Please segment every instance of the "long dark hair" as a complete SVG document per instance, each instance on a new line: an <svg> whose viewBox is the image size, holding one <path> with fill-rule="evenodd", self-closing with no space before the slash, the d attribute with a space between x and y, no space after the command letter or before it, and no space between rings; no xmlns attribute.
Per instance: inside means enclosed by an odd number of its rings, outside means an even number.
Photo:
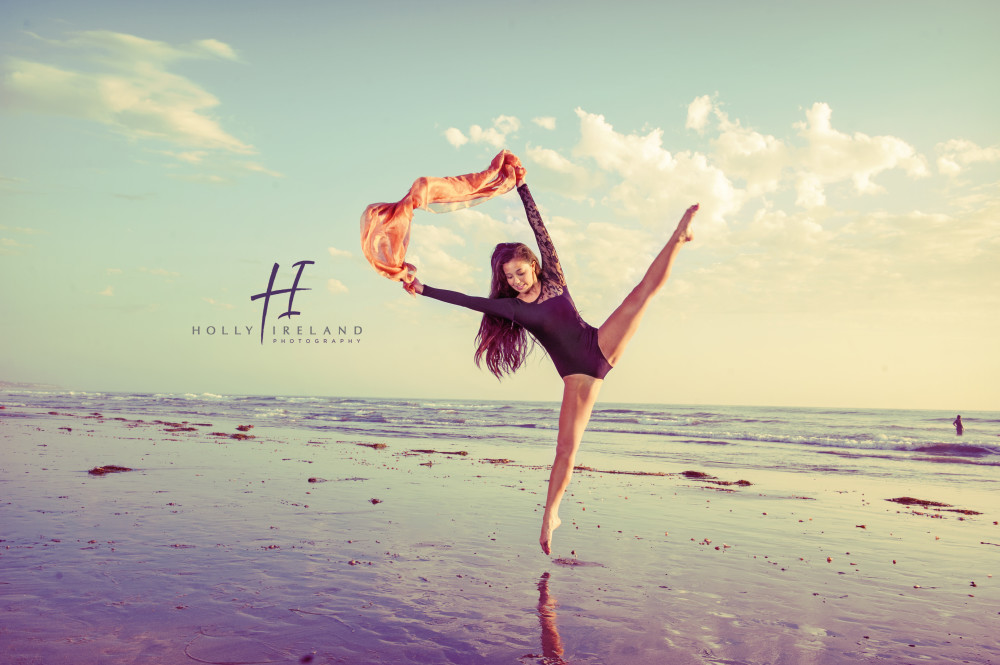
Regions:
<svg viewBox="0 0 1000 665"><path fill-rule="evenodd" d="M500 380L504 374L512 374L521 366L534 345L534 340L529 337L525 329L516 322L490 315L484 314L476 340L478 347L475 353L475 362L478 367L484 358L488 369ZM489 298L513 298L519 294L508 284L503 266L510 261L519 259L534 264L536 279L540 277L541 270L539 261L531 249L522 243L501 243L496 246L491 259L492 274Z"/></svg>

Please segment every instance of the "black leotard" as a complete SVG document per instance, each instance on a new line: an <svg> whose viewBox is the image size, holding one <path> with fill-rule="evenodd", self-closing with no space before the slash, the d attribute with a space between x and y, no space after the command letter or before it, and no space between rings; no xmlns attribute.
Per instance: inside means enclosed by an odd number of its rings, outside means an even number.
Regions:
<svg viewBox="0 0 1000 665"><path fill-rule="evenodd" d="M597 329L583 321L569 293L556 252L526 184L517 187L541 254L541 292L535 302L527 303L514 297L500 298L488 298L476 297L424 285L422 295L513 321L529 331L548 353L561 377L573 374L582 374L603 380L612 367L599 347Z"/></svg>

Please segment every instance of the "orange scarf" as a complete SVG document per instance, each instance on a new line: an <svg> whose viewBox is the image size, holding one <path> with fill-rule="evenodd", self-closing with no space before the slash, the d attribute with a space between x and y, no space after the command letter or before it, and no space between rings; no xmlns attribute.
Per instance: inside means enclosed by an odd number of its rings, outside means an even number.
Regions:
<svg viewBox="0 0 1000 665"><path fill-rule="evenodd" d="M423 177L416 180L405 197L396 203L375 203L368 206L361 217L361 250L377 272L390 279L411 284L417 267L404 261L408 244L414 209L421 208L434 212L446 212L478 204L495 196L504 194L514 188L518 180L523 179L525 171L518 158L507 150L503 150L492 161L487 169L481 172L451 177Z"/></svg>

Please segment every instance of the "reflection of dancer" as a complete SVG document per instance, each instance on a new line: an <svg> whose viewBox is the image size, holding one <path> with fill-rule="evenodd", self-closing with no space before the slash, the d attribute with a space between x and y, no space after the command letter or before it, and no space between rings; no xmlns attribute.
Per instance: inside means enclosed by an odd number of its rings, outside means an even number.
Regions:
<svg viewBox="0 0 1000 665"><path fill-rule="evenodd" d="M548 585L549 573L545 571L537 585L539 591L538 614L542 632L541 637L543 656L547 665L566 665L566 661L562 659L564 648L557 628L555 607L556 599L550 595Z"/></svg>
<svg viewBox="0 0 1000 665"><path fill-rule="evenodd" d="M516 370L522 365L529 350L525 331L530 332L549 354L564 382L555 458L551 471L539 542L545 554L550 554L552 533L560 524L558 509L572 474L575 456L604 378L619 359L638 326L652 296L664 286L679 249L694 237L688 228L699 206L694 205L687 209L670 239L649 267L641 281L602 325L596 329L582 320L570 296L558 257L529 191L523 180L523 171L518 174L517 187L542 257L540 262L528 247L519 243L502 243L495 248L492 258L492 280L489 298L472 297L423 285L416 279L405 288L410 291L484 313L477 339L479 345L475 355L477 365L484 359L491 372L498 377Z"/></svg>
<svg viewBox="0 0 1000 665"><path fill-rule="evenodd" d="M963 435L964 427L961 419L961 415L957 415L956 419L952 423L956 429L956 433L959 437Z"/></svg>

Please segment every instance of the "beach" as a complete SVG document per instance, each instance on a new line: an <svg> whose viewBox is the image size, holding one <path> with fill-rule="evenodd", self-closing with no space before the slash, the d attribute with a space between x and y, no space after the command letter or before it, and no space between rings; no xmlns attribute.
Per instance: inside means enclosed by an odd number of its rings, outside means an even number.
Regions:
<svg viewBox="0 0 1000 665"><path fill-rule="evenodd" d="M824 443L822 449L783 436L757 436L781 424L744 425L745 437L654 436L666 427L638 409L607 409L584 440L549 557L537 543L553 440L552 405L527 405L497 417L495 405L359 400L334 413L325 401L239 402L220 397L4 394L0 414L0 611L0 653L5 663L557 663L788 664L1000 662L1000 470L993 447L999 425L995 414L965 416L970 435L957 447L912 433L879 446ZM674 412L680 427L707 427L688 410ZM471 421L472 408L507 422ZM626 410L638 424L630 429L614 425ZM948 433L937 414L922 429ZM416 423L407 408L437 415Z"/></svg>

